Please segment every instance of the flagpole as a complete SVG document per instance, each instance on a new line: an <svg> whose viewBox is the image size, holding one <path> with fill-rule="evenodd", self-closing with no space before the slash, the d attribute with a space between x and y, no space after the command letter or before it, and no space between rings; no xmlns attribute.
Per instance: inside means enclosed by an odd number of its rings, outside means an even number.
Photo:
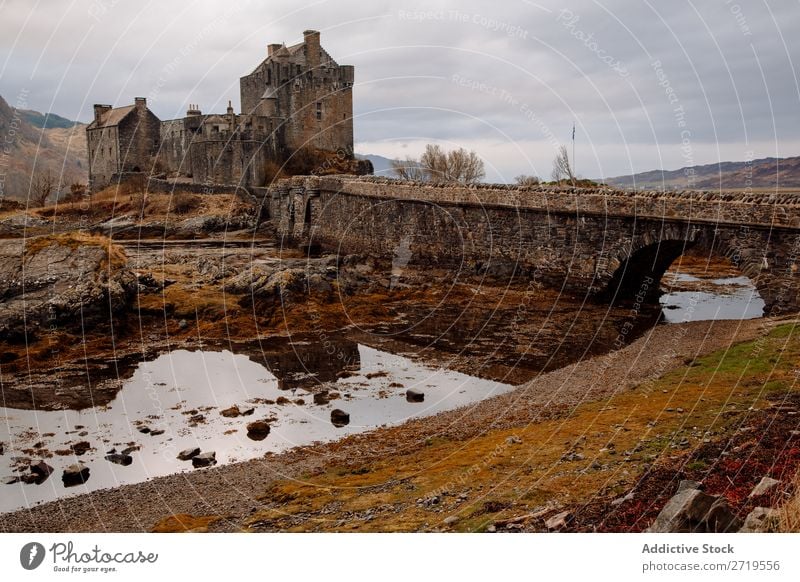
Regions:
<svg viewBox="0 0 800 582"><path fill-rule="evenodd" d="M573 122L572 142L573 148L573 161L572 163L573 173L576 177L577 175L575 159L575 125Z"/></svg>

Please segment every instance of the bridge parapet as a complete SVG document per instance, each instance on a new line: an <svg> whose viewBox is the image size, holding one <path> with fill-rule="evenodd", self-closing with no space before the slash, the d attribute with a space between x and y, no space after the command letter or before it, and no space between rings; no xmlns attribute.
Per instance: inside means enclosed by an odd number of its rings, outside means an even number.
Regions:
<svg viewBox="0 0 800 582"><path fill-rule="evenodd" d="M657 191L630 192L608 188L598 189L545 186L519 188L512 185L484 184L468 187L403 181L381 178L331 176L293 179L306 182L307 187L332 192L389 199L414 200L443 204L500 206L542 210L557 213L606 215L674 219L685 221L710 222L741 225L800 227L800 194L765 194L699 191L661 192Z"/></svg>

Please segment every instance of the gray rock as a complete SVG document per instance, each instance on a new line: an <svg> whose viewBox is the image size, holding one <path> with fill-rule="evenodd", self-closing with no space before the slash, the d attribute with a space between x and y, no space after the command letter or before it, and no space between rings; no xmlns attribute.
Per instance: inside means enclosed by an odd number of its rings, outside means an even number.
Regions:
<svg viewBox="0 0 800 582"><path fill-rule="evenodd" d="M72 487L86 482L90 475L90 469L82 463L77 463L72 465L71 465L65 469L62 475L62 480L65 487Z"/></svg>
<svg viewBox="0 0 800 582"><path fill-rule="evenodd" d="M406 392L406 400L409 402L424 402L425 394L421 391L414 389L408 389Z"/></svg>
<svg viewBox="0 0 800 582"><path fill-rule="evenodd" d="M133 459L130 455L115 453L109 454L104 457L107 461L124 466L128 466L132 464Z"/></svg>
<svg viewBox="0 0 800 582"><path fill-rule="evenodd" d="M752 510L747 516L742 527L738 533L754 533L774 531L778 520L778 511L772 508L758 507Z"/></svg>
<svg viewBox="0 0 800 582"><path fill-rule="evenodd" d="M196 447L194 448L189 448L182 451L178 453L177 458L183 461L187 461L200 454L200 448Z"/></svg>
<svg viewBox="0 0 800 582"><path fill-rule="evenodd" d="M731 509L724 497L709 495L694 487L698 484L688 481L667 503L654 522L647 531L655 533L697 532L706 533L720 533L737 531L741 523Z"/></svg>
<svg viewBox="0 0 800 582"><path fill-rule="evenodd" d="M195 468L212 466L217 463L215 456L215 452L211 451L212 452L206 452L192 457L192 463Z"/></svg>
<svg viewBox="0 0 800 582"><path fill-rule="evenodd" d="M689 480L681 480L678 487L677 494L687 490L702 490L701 484L695 481Z"/></svg>
<svg viewBox="0 0 800 582"><path fill-rule="evenodd" d="M756 497L767 494L771 491L777 486L781 484L781 481L765 476L761 480L752 491L748 497Z"/></svg>
<svg viewBox="0 0 800 582"><path fill-rule="evenodd" d="M452 516L449 516L443 520L443 524L449 526L454 524L458 522L459 518L454 515L450 515Z"/></svg>
<svg viewBox="0 0 800 582"><path fill-rule="evenodd" d="M511 445L521 444L522 443L522 439L514 435L512 435L506 438L506 444Z"/></svg>
<svg viewBox="0 0 800 582"><path fill-rule="evenodd" d="M559 531L565 529L574 517L570 511L564 511L549 518L545 521L545 527L550 531Z"/></svg>
<svg viewBox="0 0 800 582"><path fill-rule="evenodd" d="M5 477L0 480L1 483L5 485L9 485L18 483L20 479L19 476L9 476Z"/></svg>
<svg viewBox="0 0 800 582"><path fill-rule="evenodd" d="M98 321L107 320L111 312L118 312L127 308L134 296L138 285L134 274L120 263L122 253L114 255L114 267L109 272L107 240L76 234L53 236L0 240L0 332L0 338L36 337L37 331L52 324L82 322L88 325Z"/></svg>

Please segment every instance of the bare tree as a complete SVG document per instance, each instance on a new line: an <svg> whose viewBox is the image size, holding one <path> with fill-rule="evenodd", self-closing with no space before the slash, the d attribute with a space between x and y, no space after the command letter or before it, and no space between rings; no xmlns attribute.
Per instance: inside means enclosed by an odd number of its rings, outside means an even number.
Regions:
<svg viewBox="0 0 800 582"><path fill-rule="evenodd" d="M480 181L485 177L484 163L475 152L461 148L446 153L439 145L428 144L419 161L409 158L404 161L393 162L392 167L395 174L404 179L422 180L441 183L452 183L472 184Z"/></svg>
<svg viewBox="0 0 800 582"><path fill-rule="evenodd" d="M570 180L574 186L575 178L569 158L568 152L566 146L561 145L557 154L553 161L552 179L557 182L565 179Z"/></svg>
<svg viewBox="0 0 800 582"><path fill-rule="evenodd" d="M29 201L31 205L41 207L45 206L47 199L53 192L56 186L56 180L50 171L38 171L32 180L29 195Z"/></svg>
<svg viewBox="0 0 800 582"><path fill-rule="evenodd" d="M423 181L425 177L423 170L419 162L408 156L407 156L405 160L391 160L391 166L392 172L399 178L404 180Z"/></svg>
<svg viewBox="0 0 800 582"><path fill-rule="evenodd" d="M519 175L514 178L517 185L521 187L528 187L535 186L540 184L540 180L537 176L527 175Z"/></svg>

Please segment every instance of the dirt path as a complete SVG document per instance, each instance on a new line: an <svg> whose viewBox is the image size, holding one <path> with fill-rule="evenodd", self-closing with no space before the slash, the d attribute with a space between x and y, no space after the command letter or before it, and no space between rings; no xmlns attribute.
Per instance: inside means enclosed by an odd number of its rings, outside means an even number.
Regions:
<svg viewBox="0 0 800 582"><path fill-rule="evenodd" d="M466 442L491 430L515 428L562 415L582 402L601 400L652 380L703 355L752 339L771 330L778 322L767 320L746 321L699 322L657 326L628 346L604 356L595 357L540 376L510 393L486 400L473 406L410 422L397 427L381 429L324 445L304 447L282 454L216 468L154 479L148 482L95 492L0 516L0 531L149 531L162 519L172 514L212 515L225 516L213 528L222 531L237 531L246 519L264 506L262 498L272 482L320 473L326 468L411 454L435 437Z"/></svg>

